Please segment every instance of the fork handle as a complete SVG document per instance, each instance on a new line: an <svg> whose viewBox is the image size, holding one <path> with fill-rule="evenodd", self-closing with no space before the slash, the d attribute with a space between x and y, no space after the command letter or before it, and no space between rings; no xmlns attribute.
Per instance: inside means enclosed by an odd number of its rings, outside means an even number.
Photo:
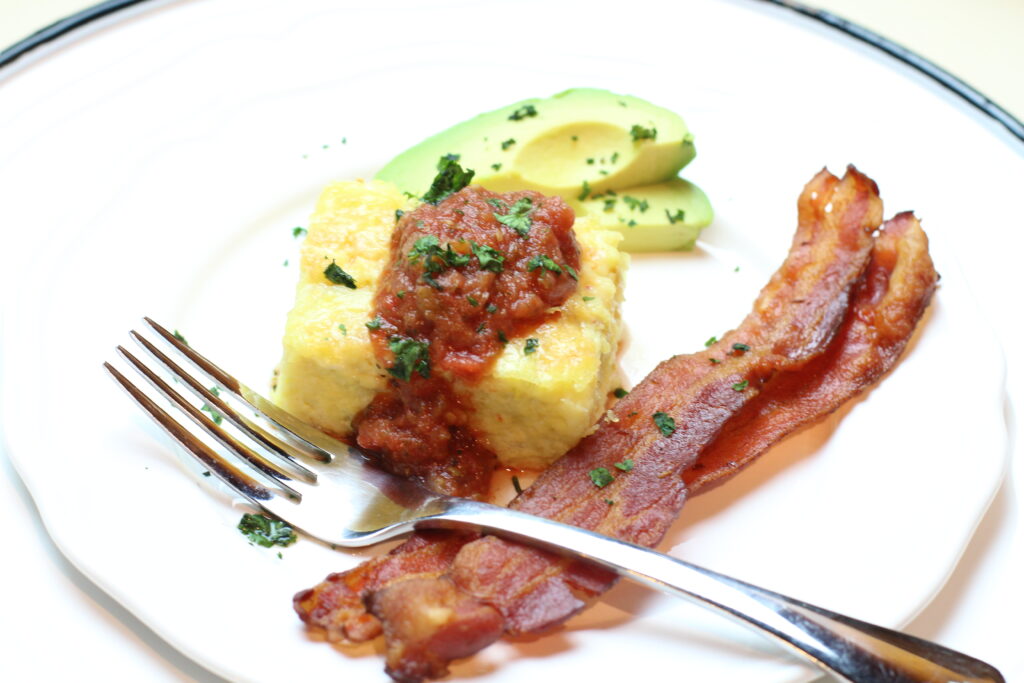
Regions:
<svg viewBox="0 0 1024 683"><path fill-rule="evenodd" d="M471 527L533 545L578 556L612 570L625 577L674 596L694 602L768 635L842 680L860 683L894 682L917 683L959 682L966 683L1005 683L1001 673L991 665L935 643L838 614L679 560L650 549L558 522L496 506L462 499L452 499L445 513L419 521L418 527Z"/></svg>

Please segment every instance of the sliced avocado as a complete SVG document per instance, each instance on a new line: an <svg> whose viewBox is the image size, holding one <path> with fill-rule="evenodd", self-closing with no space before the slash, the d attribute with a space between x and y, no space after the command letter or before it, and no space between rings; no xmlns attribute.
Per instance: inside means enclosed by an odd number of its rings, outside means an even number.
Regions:
<svg viewBox="0 0 1024 683"><path fill-rule="evenodd" d="M597 193L585 200L572 202L577 214L591 217L607 229L617 230L625 236L619 248L631 252L669 251L692 248L702 228L710 224L713 218L713 210L707 197L699 187L681 178L675 178L656 184L628 188L620 192Z"/></svg>
<svg viewBox="0 0 1024 683"><path fill-rule="evenodd" d="M393 182L402 190L420 196L427 190L435 174L438 157L458 153L462 167L476 170L474 182L494 191L532 189L548 195L560 195L571 201L587 191L594 193L652 184L671 178L696 155L692 136L681 116L635 97L619 95L600 89L570 89L546 99L528 99L481 115L436 134L399 155L377 173L376 178Z"/></svg>

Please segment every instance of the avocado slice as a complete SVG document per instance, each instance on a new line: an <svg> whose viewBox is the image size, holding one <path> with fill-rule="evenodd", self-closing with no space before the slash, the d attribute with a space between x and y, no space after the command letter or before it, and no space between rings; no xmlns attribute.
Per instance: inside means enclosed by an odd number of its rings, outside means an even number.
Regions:
<svg viewBox="0 0 1024 683"><path fill-rule="evenodd" d="M438 157L458 153L462 167L476 170L474 182L494 191L532 189L548 195L559 195L571 201L587 190L592 193L653 184L674 177L695 155L694 141L683 119L676 114L638 98L598 89L570 89L546 99L527 99L478 116L432 136L396 157L377 173L376 178L393 182L399 189L420 196L427 190L436 172Z"/></svg>
<svg viewBox="0 0 1024 683"><path fill-rule="evenodd" d="M599 222L604 228L620 231L625 237L619 248L631 252L667 251L692 248L701 230L713 220L713 210L707 196L699 187L681 178L675 178L656 184L628 188L620 192L596 193L584 200L570 202L578 215L585 215Z"/></svg>

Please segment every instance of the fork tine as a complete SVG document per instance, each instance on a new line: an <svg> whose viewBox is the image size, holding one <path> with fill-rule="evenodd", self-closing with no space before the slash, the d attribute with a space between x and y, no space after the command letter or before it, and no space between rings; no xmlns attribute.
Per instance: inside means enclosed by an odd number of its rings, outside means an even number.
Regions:
<svg viewBox="0 0 1024 683"><path fill-rule="evenodd" d="M237 456L245 460L254 468L269 478L289 497L295 500L301 500L301 494L283 480L291 480L287 473L281 472L255 451L245 446L219 426L211 417L206 415L175 391L154 372L123 347L119 345L117 349L120 355L132 365L166 398L170 401L196 424Z"/></svg>
<svg viewBox="0 0 1024 683"><path fill-rule="evenodd" d="M260 414L308 456L325 463L331 462L337 454L348 452L348 445L298 420L226 372L193 349L177 335L172 333L149 317L144 317L145 322L168 343L198 368L217 382L220 386L234 395Z"/></svg>
<svg viewBox="0 0 1024 683"><path fill-rule="evenodd" d="M241 415L219 397L196 380L150 342L132 329L130 336L173 375L182 382L195 395L268 450L275 459L274 466L284 466L296 475L310 483L315 483L317 478L315 473L293 458L293 454L304 455L302 451L291 447L259 427Z"/></svg>
<svg viewBox="0 0 1024 683"><path fill-rule="evenodd" d="M191 455L232 489L258 505L273 498L274 493L224 459L196 437L180 423L173 418L108 362L104 362L104 367L136 403L148 414L178 443Z"/></svg>

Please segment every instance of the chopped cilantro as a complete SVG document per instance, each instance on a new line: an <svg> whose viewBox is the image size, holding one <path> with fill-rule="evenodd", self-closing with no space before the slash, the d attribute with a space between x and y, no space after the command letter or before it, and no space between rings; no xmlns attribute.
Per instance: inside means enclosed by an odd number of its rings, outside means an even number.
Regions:
<svg viewBox="0 0 1024 683"><path fill-rule="evenodd" d="M594 158L588 158L587 157L586 162L588 165L593 165L595 162Z"/></svg>
<svg viewBox="0 0 1024 683"><path fill-rule="evenodd" d="M333 283L343 285L351 289L356 289L357 287L355 279L351 275L346 272L332 259L331 264L324 270L324 274L327 279Z"/></svg>
<svg viewBox="0 0 1024 683"><path fill-rule="evenodd" d="M271 547L275 545L284 546L290 545L296 541L297 537L293 529L282 521L273 519L261 514L254 514L244 513L237 527L250 541L263 547Z"/></svg>
<svg viewBox="0 0 1024 683"><path fill-rule="evenodd" d="M593 296L583 296L582 299L583 301L588 302L593 300L596 298Z"/></svg>
<svg viewBox="0 0 1024 683"><path fill-rule="evenodd" d="M523 490L517 476L513 475L512 478L512 483L517 495L522 494Z"/></svg>
<svg viewBox="0 0 1024 683"><path fill-rule="evenodd" d="M676 429L675 421L672 417L663 412L655 412L652 417L655 424L663 435L667 437L672 435Z"/></svg>
<svg viewBox="0 0 1024 683"><path fill-rule="evenodd" d="M503 270L504 255L498 250L486 245L479 245L472 241L470 243L473 254L477 257L482 270L490 271L496 273L501 273Z"/></svg>
<svg viewBox="0 0 1024 683"><path fill-rule="evenodd" d="M617 387L613 392L614 396L619 399L624 398L630 392L621 387Z"/></svg>
<svg viewBox="0 0 1024 683"><path fill-rule="evenodd" d="M502 164L500 163L495 163L491 165L492 170L496 172L501 170Z"/></svg>
<svg viewBox="0 0 1024 683"><path fill-rule="evenodd" d="M505 140L500 143L502 151L505 151L516 143L516 141L513 137Z"/></svg>
<svg viewBox="0 0 1024 683"><path fill-rule="evenodd" d="M396 222L400 220L405 214L404 210L398 209L395 212L395 218Z"/></svg>
<svg viewBox="0 0 1024 683"><path fill-rule="evenodd" d="M479 306L479 302L472 296L467 294L466 298L469 304L474 307Z"/></svg>
<svg viewBox="0 0 1024 683"><path fill-rule="evenodd" d="M499 330L497 333L497 337L499 341L503 344L507 344L508 342L507 336L506 336L504 332Z"/></svg>
<svg viewBox="0 0 1024 683"><path fill-rule="evenodd" d="M482 333L486 326L486 322L481 322L475 330L477 334Z"/></svg>
<svg viewBox="0 0 1024 683"><path fill-rule="evenodd" d="M338 329L342 332L343 336L347 336L347 328L345 324L339 322Z"/></svg>
<svg viewBox="0 0 1024 683"><path fill-rule="evenodd" d="M611 164L616 164L619 157L619 152L615 151L612 155L610 159Z"/></svg>
<svg viewBox="0 0 1024 683"><path fill-rule="evenodd" d="M631 128L630 134L635 143L636 142L647 139L656 140L657 132L656 128L648 128L635 123Z"/></svg>
<svg viewBox="0 0 1024 683"><path fill-rule="evenodd" d="M439 291L443 291L443 287L441 285L433 276L430 272L424 272L421 278L426 283L431 287Z"/></svg>
<svg viewBox="0 0 1024 683"><path fill-rule="evenodd" d="M533 209L533 205L532 200L528 197L521 197L509 210L508 214L493 214L496 219L501 223L511 228L521 237L526 237L532 224L532 220L529 216Z"/></svg>
<svg viewBox="0 0 1024 683"><path fill-rule="evenodd" d="M573 142L577 142L579 138L578 137L577 135L573 135L572 134L571 139Z"/></svg>
<svg viewBox="0 0 1024 683"><path fill-rule="evenodd" d="M605 497L604 502L609 505L613 505L614 504L614 500L606 498Z"/></svg>
<svg viewBox="0 0 1024 683"><path fill-rule="evenodd" d="M441 272L447 267L459 267L469 263L471 257L467 254L461 254L453 250L450 242L442 251L438 238L433 235L427 235L417 239L407 258L415 264L421 257L424 262L424 269L428 275ZM429 282L432 278L423 277Z"/></svg>
<svg viewBox="0 0 1024 683"><path fill-rule="evenodd" d="M582 191L578 196L578 200L582 201L586 199L591 194L591 189L589 184L586 180L582 180Z"/></svg>
<svg viewBox="0 0 1024 683"><path fill-rule="evenodd" d="M400 291L396 292L396 296L400 299L404 299L404 298L406 294L406 290L398 290Z"/></svg>
<svg viewBox="0 0 1024 683"><path fill-rule="evenodd" d="M630 219L627 224L628 227L634 227L638 224L634 219Z"/></svg>
<svg viewBox="0 0 1024 683"><path fill-rule="evenodd" d="M732 389L736 391L744 391L749 385L749 380L745 379L732 385Z"/></svg>
<svg viewBox="0 0 1024 683"><path fill-rule="evenodd" d="M540 341L536 338L528 338L525 343L524 350L524 355L529 355L534 353L538 349Z"/></svg>
<svg viewBox="0 0 1024 683"><path fill-rule="evenodd" d="M413 371L419 374L425 379L430 377L429 342L423 342L410 338L395 335L389 339L389 349L395 354L395 363L387 372L400 380L410 381Z"/></svg>
<svg viewBox="0 0 1024 683"><path fill-rule="evenodd" d="M639 211L642 213L648 210L649 204L646 199L639 199L629 196L623 196L622 199L624 203L628 206L631 211Z"/></svg>
<svg viewBox="0 0 1024 683"><path fill-rule="evenodd" d="M720 359L712 358L709 359L712 364L718 364L722 362Z"/></svg>
<svg viewBox="0 0 1024 683"><path fill-rule="evenodd" d="M178 341L187 346L189 346L189 344L185 337L176 329L175 329L172 336Z"/></svg>
<svg viewBox="0 0 1024 683"><path fill-rule="evenodd" d="M631 471L634 466L634 460L627 458L620 462L614 463L614 467L622 471L627 472Z"/></svg>
<svg viewBox="0 0 1024 683"><path fill-rule="evenodd" d="M200 409L207 412L210 414L211 418L216 425L220 425L223 420L223 416L212 406L206 403ZM219 397L220 393L218 387L212 386L208 388L212 396Z"/></svg>
<svg viewBox="0 0 1024 683"><path fill-rule="evenodd" d="M614 478L607 468L600 467L594 469L589 472L589 476L593 484L599 488L603 488L614 481Z"/></svg>
<svg viewBox="0 0 1024 683"><path fill-rule="evenodd" d="M716 336L712 336L704 343L705 347L709 347L713 345L718 342L718 340Z"/></svg>
<svg viewBox="0 0 1024 683"><path fill-rule="evenodd" d="M440 158L437 167L438 173L433 180L430 187L423 197L423 201L436 205L448 197L469 185L476 171L470 169L463 169L458 162L458 155L449 154Z"/></svg>
<svg viewBox="0 0 1024 683"><path fill-rule="evenodd" d="M292 234L294 238L297 238L304 235L308 233L307 229L299 226L297 226L292 229Z"/></svg>
<svg viewBox="0 0 1024 683"><path fill-rule="evenodd" d="M618 199L614 197L604 199L604 205L603 209L605 212L609 212L613 210Z"/></svg>
<svg viewBox="0 0 1024 683"><path fill-rule="evenodd" d="M578 281L578 274L574 268L567 264L563 265L564 269L572 279Z"/></svg>
<svg viewBox="0 0 1024 683"><path fill-rule="evenodd" d="M527 263L527 269L531 272L540 268L547 270L556 274L561 274L562 268L548 256L543 254L539 254L530 258Z"/></svg>
<svg viewBox="0 0 1024 683"><path fill-rule="evenodd" d="M513 111L508 118L509 120L518 121L528 117L532 117L537 115L537 111L534 105L530 104L526 104Z"/></svg>
<svg viewBox="0 0 1024 683"><path fill-rule="evenodd" d="M487 304L489 305L485 308L486 312L491 314L496 313L498 309L496 305L492 303L493 304Z"/></svg>
<svg viewBox="0 0 1024 683"><path fill-rule="evenodd" d="M665 213L671 225L685 220L685 212L681 209L677 209L674 214L669 211L669 209L665 209Z"/></svg>
<svg viewBox="0 0 1024 683"><path fill-rule="evenodd" d="M733 350L741 352L745 352L750 351L751 347L749 345L742 343L735 343L731 346Z"/></svg>
<svg viewBox="0 0 1024 683"><path fill-rule="evenodd" d="M380 315L376 315L374 319L364 324L369 330L376 330L380 329L383 323L383 320Z"/></svg>

